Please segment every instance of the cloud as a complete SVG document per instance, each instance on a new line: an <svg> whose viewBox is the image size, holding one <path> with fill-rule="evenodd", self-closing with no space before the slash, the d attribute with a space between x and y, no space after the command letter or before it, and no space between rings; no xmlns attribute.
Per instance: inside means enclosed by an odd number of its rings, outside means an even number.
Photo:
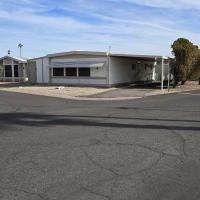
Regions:
<svg viewBox="0 0 200 200"><path fill-rule="evenodd" d="M186 9L184 10L193 9L200 9L200 1L196 0L175 0L177 1L171 0L138 0L124 0L124 2L127 2L135 4L147 6L154 7L164 8L181 9ZM108 1L116 2L120 3L120 0L110 0Z"/></svg>
<svg viewBox="0 0 200 200"><path fill-rule="evenodd" d="M193 0L187 2L183 0L172 1L168 0L164 1L160 0L146 0L142 1L136 0L107 0L103 1L91 0L61 0L57 1L45 0L0 0L0 41L1 45L0 54L4 54L10 47L16 55L18 52L16 45L19 41L24 43L24 54L29 57L43 55L52 52L81 49L84 50L94 50L98 51L107 50L108 45L112 45L113 52L144 54L163 54L170 55L170 44L178 37L187 37L197 44L200 39L199 29L197 23L199 16L196 12L184 9L198 8L198 2ZM197 26L190 26L195 23Z"/></svg>

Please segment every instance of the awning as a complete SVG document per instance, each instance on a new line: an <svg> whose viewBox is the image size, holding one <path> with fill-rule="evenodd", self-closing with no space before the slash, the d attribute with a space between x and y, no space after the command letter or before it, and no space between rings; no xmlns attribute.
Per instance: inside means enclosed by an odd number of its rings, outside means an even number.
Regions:
<svg viewBox="0 0 200 200"><path fill-rule="evenodd" d="M105 64L105 62L97 62L91 61L93 62L86 61L88 62L51 62L49 65L50 68L102 68Z"/></svg>

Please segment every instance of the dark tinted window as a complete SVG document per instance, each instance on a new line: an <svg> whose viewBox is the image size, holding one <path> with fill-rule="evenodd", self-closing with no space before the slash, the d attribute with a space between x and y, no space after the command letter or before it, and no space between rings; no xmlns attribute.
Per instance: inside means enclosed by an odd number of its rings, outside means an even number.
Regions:
<svg viewBox="0 0 200 200"><path fill-rule="evenodd" d="M5 77L12 77L12 66L10 65L5 65Z"/></svg>
<svg viewBox="0 0 200 200"><path fill-rule="evenodd" d="M18 69L18 65L14 65L14 77L19 77Z"/></svg>
<svg viewBox="0 0 200 200"><path fill-rule="evenodd" d="M53 68L53 76L64 76L64 68Z"/></svg>
<svg viewBox="0 0 200 200"><path fill-rule="evenodd" d="M90 68L79 68L79 76L88 77L90 76Z"/></svg>
<svg viewBox="0 0 200 200"><path fill-rule="evenodd" d="M77 76L77 68L66 68L66 76Z"/></svg>

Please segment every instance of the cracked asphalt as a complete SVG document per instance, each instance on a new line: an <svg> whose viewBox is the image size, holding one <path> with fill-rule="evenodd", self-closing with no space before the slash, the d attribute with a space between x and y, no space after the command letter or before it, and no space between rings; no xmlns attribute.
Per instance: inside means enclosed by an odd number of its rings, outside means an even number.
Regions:
<svg viewBox="0 0 200 200"><path fill-rule="evenodd" d="M16 93L0 92L0 200L7 200L200 200L200 90L191 93L153 96L135 100L117 101L78 101Z"/></svg>

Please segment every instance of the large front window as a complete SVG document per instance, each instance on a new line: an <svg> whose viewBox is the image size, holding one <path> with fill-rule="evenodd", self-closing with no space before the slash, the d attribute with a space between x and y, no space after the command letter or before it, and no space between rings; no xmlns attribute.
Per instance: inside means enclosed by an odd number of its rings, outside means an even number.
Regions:
<svg viewBox="0 0 200 200"><path fill-rule="evenodd" d="M66 68L66 76L76 77L77 75L77 68Z"/></svg>
<svg viewBox="0 0 200 200"><path fill-rule="evenodd" d="M12 77L12 66L10 65L5 65L4 67L5 73L5 77Z"/></svg>
<svg viewBox="0 0 200 200"><path fill-rule="evenodd" d="M79 76L82 77L90 77L90 68L79 68Z"/></svg>
<svg viewBox="0 0 200 200"><path fill-rule="evenodd" d="M60 77L64 76L64 68L53 68L53 76L57 76L58 77L59 76Z"/></svg>
<svg viewBox="0 0 200 200"><path fill-rule="evenodd" d="M90 72L90 68L53 68L53 74L52 72L53 77L90 77L91 73Z"/></svg>

